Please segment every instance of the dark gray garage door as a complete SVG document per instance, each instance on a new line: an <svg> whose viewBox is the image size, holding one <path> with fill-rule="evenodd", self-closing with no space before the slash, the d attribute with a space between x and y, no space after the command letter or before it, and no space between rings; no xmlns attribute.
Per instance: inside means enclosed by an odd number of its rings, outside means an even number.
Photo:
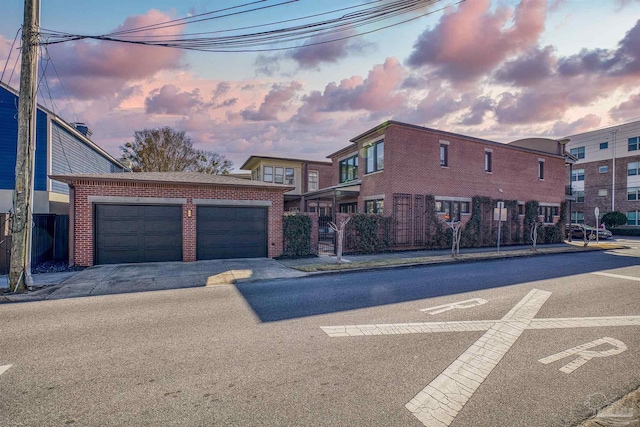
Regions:
<svg viewBox="0 0 640 427"><path fill-rule="evenodd" d="M106 205L95 205L95 228L96 264L105 264L168 261L182 261L182 208L178 206L107 205Z"/></svg>
<svg viewBox="0 0 640 427"><path fill-rule="evenodd" d="M267 208L240 207L199 206L197 210L197 260L266 257L267 255Z"/></svg>

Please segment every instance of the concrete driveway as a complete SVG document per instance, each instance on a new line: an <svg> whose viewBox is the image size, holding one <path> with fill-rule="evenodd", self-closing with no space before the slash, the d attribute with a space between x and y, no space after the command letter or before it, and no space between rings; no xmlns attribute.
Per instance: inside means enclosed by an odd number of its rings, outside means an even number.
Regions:
<svg viewBox="0 0 640 427"><path fill-rule="evenodd" d="M14 301L29 301L47 299L57 299L136 292L211 286L280 278L292 278L304 276L307 274L288 268L273 259L266 258L242 259L200 261L188 263L174 262L106 265L96 266L77 272L55 273L44 275L33 275L37 286L44 285L37 282L38 276L48 276L49 280L59 278L57 283L46 283L44 288L27 294L6 295L5 298Z"/></svg>

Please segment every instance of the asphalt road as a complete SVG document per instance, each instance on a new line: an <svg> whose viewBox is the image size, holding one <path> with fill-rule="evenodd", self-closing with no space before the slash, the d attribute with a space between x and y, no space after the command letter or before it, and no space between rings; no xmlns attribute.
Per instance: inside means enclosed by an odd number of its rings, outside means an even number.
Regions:
<svg viewBox="0 0 640 427"><path fill-rule="evenodd" d="M640 249L631 249L450 265L351 273L249 284L0 305L0 426L29 425L337 425L406 426L437 425L417 418L406 406L428 386L447 392L439 378L493 326L527 324L509 339L489 338L496 346L469 364L494 358L496 363L479 377L468 374L478 384L463 404L447 408L451 426L511 426L574 425L591 414L594 410L640 386L640 325L589 325L585 318L640 315ZM326 332L341 326L420 323L447 322L437 333L406 333L406 326L398 326L394 335L332 336ZM545 364L539 360L605 338L616 344L605 343ZM420 310L473 299L470 307L430 313ZM560 319L552 329L533 328L527 319ZM574 360L591 353L589 360L569 373L559 370ZM461 325L504 319L470 331ZM510 324L508 312L523 316ZM425 408L434 402L422 399Z"/></svg>

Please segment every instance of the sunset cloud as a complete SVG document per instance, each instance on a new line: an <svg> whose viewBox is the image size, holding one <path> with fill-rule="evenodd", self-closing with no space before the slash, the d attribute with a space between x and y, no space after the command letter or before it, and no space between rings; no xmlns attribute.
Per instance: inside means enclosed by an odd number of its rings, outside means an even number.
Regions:
<svg viewBox="0 0 640 427"><path fill-rule="evenodd" d="M616 106L609 111L610 116L616 120L626 120L635 119L639 118L640 114L640 94L632 94L628 99L628 100L621 103Z"/></svg>
<svg viewBox="0 0 640 427"><path fill-rule="evenodd" d="M323 63L336 63L341 59L345 58L351 55L362 53L366 49L368 45L360 39L348 38L331 42L335 38L355 36L354 30L341 33L339 37L333 36L321 36L310 38L301 46L293 50L287 56L295 61L300 68L316 68Z"/></svg>
<svg viewBox="0 0 640 427"><path fill-rule="evenodd" d="M93 99L118 92L127 87L132 81L150 78L162 70L176 70L182 67L183 54L181 50L104 41L100 42L83 40L74 42L50 46L48 50L67 91L70 95L80 99ZM147 14L129 17L115 31L140 27L169 20L171 16L156 10L150 10ZM143 32L143 35L151 35L172 34L176 32L175 28L163 29Z"/></svg>
<svg viewBox="0 0 640 427"><path fill-rule="evenodd" d="M504 60L510 56L524 51L535 46L543 30L546 16L546 0L522 0L514 11L509 8L500 6L491 12L491 0L475 0L461 3L457 9L444 15L438 25L423 32L414 45L414 49L406 63L412 67L421 67L426 66L434 68L439 76L454 81L465 81L474 80L491 71Z"/></svg>
<svg viewBox="0 0 640 427"><path fill-rule="evenodd" d="M251 121L270 121L277 120L277 114L281 112L286 111L292 99L298 91L302 89L302 85L299 83L294 81L287 85L274 85L269 93L265 96L264 100L258 109L246 109L241 112L242 117L246 120Z"/></svg>
<svg viewBox="0 0 640 427"><path fill-rule="evenodd" d="M195 108L204 105L198 89L196 89L191 92L181 92L179 88L171 84L163 85L160 89L153 90L145 100L146 113L151 114L162 114L185 115Z"/></svg>

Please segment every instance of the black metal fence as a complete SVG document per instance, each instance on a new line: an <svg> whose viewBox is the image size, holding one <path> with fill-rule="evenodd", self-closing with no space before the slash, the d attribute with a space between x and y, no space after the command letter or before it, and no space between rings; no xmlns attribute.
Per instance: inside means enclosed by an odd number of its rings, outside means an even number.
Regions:
<svg viewBox="0 0 640 427"><path fill-rule="evenodd" d="M43 214L33 214L33 221L32 246L32 255L31 262L34 267L45 262L52 261L67 261L69 253L69 215ZM3 214L0 218L1 229L0 236L0 274L8 274L10 266L10 258L11 240L9 222L9 218L7 214Z"/></svg>

